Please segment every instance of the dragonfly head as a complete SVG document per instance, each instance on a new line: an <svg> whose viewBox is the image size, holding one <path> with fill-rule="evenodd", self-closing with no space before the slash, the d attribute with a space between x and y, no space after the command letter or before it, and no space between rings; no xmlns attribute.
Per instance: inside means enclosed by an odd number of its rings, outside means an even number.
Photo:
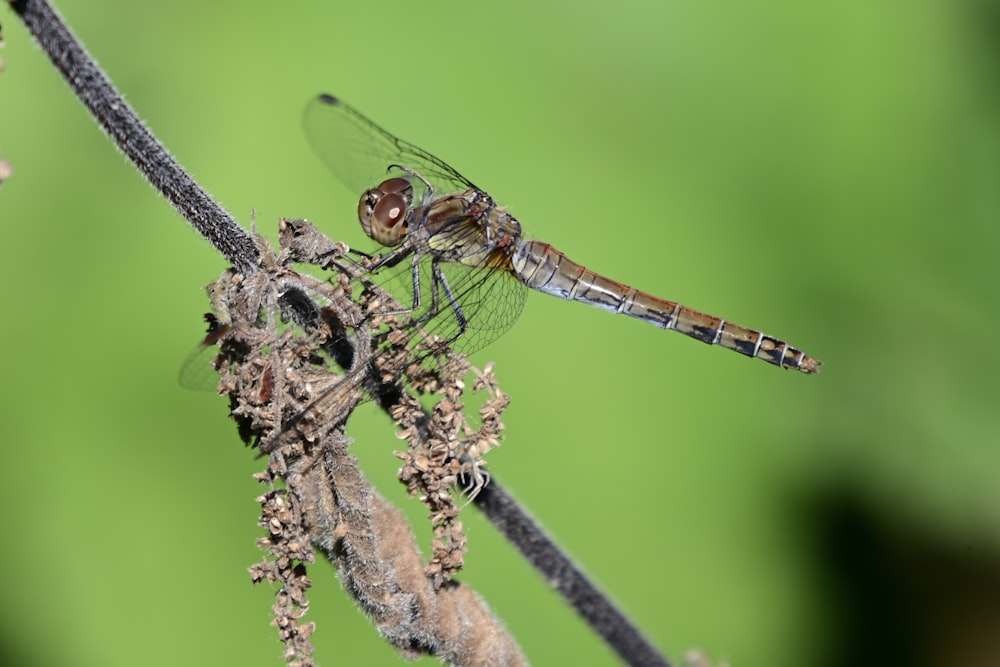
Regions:
<svg viewBox="0 0 1000 667"><path fill-rule="evenodd" d="M367 236L384 246L393 247L402 243L407 233L408 220L413 198L413 186L407 178L395 177L384 181L377 186L366 191L359 201L358 214L361 225Z"/></svg>

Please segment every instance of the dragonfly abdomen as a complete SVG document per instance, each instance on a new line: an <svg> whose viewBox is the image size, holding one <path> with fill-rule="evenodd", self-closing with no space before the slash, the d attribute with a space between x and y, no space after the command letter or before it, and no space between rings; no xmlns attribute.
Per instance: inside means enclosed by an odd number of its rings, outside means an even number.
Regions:
<svg viewBox="0 0 1000 667"><path fill-rule="evenodd" d="M612 312L626 315L665 329L673 329L708 344L718 345L751 357L756 357L783 368L792 368L807 373L818 372L821 362L780 340L765 334L651 295L603 276L571 260L565 254L546 243L528 240L520 243L511 257L514 272L521 281L531 288L563 299L578 301Z"/></svg>

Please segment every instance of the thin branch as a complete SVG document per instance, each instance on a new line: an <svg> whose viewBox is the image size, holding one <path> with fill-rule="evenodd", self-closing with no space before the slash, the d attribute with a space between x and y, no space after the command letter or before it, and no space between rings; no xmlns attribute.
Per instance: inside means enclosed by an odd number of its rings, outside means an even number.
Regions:
<svg viewBox="0 0 1000 667"><path fill-rule="evenodd" d="M139 171L171 204L180 214L243 274L253 273L258 267L257 248L245 230L187 174L143 123L65 24L55 10L45 0L16 0L10 4L74 92L112 139L114 143L136 166Z"/></svg>
<svg viewBox="0 0 1000 667"><path fill-rule="evenodd" d="M10 3L63 77L119 148L130 158L139 170L198 231L242 274L249 275L259 271L260 257L258 249L250 235L184 171L143 124L50 5L42 0L16 0ZM617 652L628 665L668 665L667 661L637 630L598 588L585 577L494 479L475 499L475 503L539 571Z"/></svg>

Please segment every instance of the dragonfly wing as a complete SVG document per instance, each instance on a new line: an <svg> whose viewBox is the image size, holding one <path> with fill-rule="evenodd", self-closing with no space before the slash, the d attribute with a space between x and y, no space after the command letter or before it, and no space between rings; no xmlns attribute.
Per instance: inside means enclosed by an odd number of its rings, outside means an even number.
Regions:
<svg viewBox="0 0 1000 667"><path fill-rule="evenodd" d="M435 264L430 255L423 255L418 263L420 296L418 309L402 316L411 323L405 326L419 327L439 340L453 340L451 347L456 351L470 353L481 349L499 337L515 322L523 308L527 288L506 271L497 267L471 266L459 263L439 261ZM375 282L390 294L401 307L408 308L413 305L413 264L408 260L394 266L379 270ZM465 321L465 332L460 317ZM435 276L435 270L444 278Z"/></svg>
<svg viewBox="0 0 1000 667"><path fill-rule="evenodd" d="M359 196L366 190L381 183L390 172L390 165L403 165L417 172L431 183L437 196L475 188L473 184L442 160L414 145L396 137L371 121L353 108L331 95L323 94L313 99L306 107L303 120L306 135L312 148L331 171L346 187ZM409 176L404 172L392 170L392 175ZM420 189L420 183L413 183L416 189Z"/></svg>
<svg viewBox="0 0 1000 667"><path fill-rule="evenodd" d="M467 331L452 344L458 351L470 353L481 349L501 336L519 317L525 301L526 287L505 270L498 267L471 267L460 263L442 262L440 266L452 294L467 322ZM437 316L457 323L458 319L450 303L442 303L440 308L443 312Z"/></svg>

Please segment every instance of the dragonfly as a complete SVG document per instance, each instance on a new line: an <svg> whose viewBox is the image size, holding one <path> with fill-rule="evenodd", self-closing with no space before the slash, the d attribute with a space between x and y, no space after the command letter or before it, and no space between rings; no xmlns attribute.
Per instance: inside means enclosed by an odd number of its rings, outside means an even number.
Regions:
<svg viewBox="0 0 1000 667"><path fill-rule="evenodd" d="M360 196L357 213L364 233L386 250L367 266L373 274L394 269L412 298L401 299L417 324L436 327L441 339L462 351L475 351L503 333L520 314L527 287L565 300L581 302L614 313L629 316L663 329L674 330L707 344L720 346L780 367L810 374L818 372L823 362L770 335L647 293L604 276L572 260L550 244L525 237L519 221L482 189L437 157L387 131L335 96L322 93L307 105L303 120L308 141L321 160L344 185Z"/></svg>

